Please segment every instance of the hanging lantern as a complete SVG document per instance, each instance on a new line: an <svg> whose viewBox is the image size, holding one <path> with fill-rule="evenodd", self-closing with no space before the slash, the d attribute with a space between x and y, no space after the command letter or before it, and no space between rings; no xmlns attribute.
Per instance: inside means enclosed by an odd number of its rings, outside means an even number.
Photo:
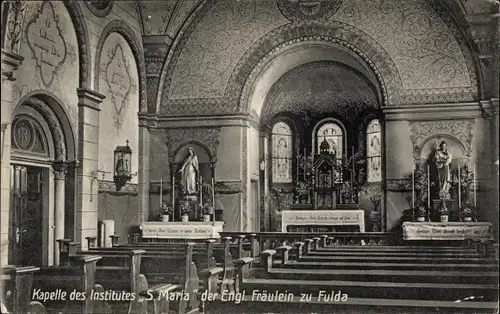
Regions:
<svg viewBox="0 0 500 314"><path fill-rule="evenodd" d="M115 181L117 191L119 191L127 182L131 180L131 159L132 151L129 146L129 140L126 141L126 146L117 146L114 152L114 183Z"/></svg>

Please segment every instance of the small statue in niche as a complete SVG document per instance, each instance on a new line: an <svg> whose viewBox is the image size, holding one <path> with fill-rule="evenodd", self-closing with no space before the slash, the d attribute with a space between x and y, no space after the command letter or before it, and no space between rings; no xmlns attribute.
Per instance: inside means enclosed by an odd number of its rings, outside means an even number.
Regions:
<svg viewBox="0 0 500 314"><path fill-rule="evenodd" d="M188 195L197 194L197 181L199 170L199 164L198 159L192 147L188 147L188 155L184 161L182 166L179 171L181 174L181 183L184 188L185 193Z"/></svg>
<svg viewBox="0 0 500 314"><path fill-rule="evenodd" d="M433 161L436 167L437 181L437 185L439 189L439 195L441 199L449 199L450 195L449 191L451 186L451 178L450 165L452 160L452 156L451 152L447 149L447 145L445 141L442 141L436 150L433 157Z"/></svg>

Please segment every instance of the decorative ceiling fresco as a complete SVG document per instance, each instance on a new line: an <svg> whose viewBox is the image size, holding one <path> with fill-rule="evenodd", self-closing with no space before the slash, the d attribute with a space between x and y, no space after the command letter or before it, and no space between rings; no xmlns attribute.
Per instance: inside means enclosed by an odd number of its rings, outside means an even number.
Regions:
<svg viewBox="0 0 500 314"><path fill-rule="evenodd" d="M362 74L353 69L342 64L329 62L313 62L294 69L285 74L278 82L274 84L266 99L262 115L269 119L281 112L290 112L301 116L305 111L316 112L336 112L352 122L360 113L368 108L377 108L379 103L375 88Z"/></svg>
<svg viewBox="0 0 500 314"><path fill-rule="evenodd" d="M143 35L166 35L172 38L174 38L185 21L192 13L194 9L201 0L163 0L161 1L137 0L138 9L141 19L143 31Z"/></svg>
<svg viewBox="0 0 500 314"><path fill-rule="evenodd" d="M189 105L186 100L199 101L203 99L210 101L223 98L236 65L259 40L279 27L290 24L297 25L310 21L310 16L318 16L322 20L317 25L328 25L332 23L343 23L354 32L363 34L365 40L376 42L396 67L399 78L403 86L402 94L396 105L416 103L475 101L478 97L476 71L473 58L462 34L446 12L439 11L433 4L432 0L401 1L395 0L375 0L361 3L356 0L335 1L335 5L321 2L319 6L304 8L292 4L293 1L259 0L240 1L223 0L219 1L207 1L191 20L170 54L169 64L163 68L163 78L160 82L162 93L161 106ZM271 46L277 46L282 42L282 38L275 38L270 42ZM364 47L358 47L362 52ZM296 34L297 39L302 35ZM380 60L373 60L374 64Z"/></svg>

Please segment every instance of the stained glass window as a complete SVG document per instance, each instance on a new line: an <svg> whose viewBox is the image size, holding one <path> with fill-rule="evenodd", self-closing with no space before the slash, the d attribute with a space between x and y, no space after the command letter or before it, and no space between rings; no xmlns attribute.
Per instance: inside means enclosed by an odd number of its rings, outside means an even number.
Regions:
<svg viewBox="0 0 500 314"><path fill-rule="evenodd" d="M367 141L367 180L369 182L381 182L381 132L380 123L378 119L374 119L368 124L366 137Z"/></svg>
<svg viewBox="0 0 500 314"><path fill-rule="evenodd" d="M343 129L336 123L330 122L322 125L317 131L315 140L316 144L316 153L320 153L320 147L321 143L325 140L329 143L329 152L335 154L337 159L337 163L341 166L344 152L343 148L344 146L344 134ZM342 173L336 171L335 175L337 183L342 181Z"/></svg>
<svg viewBox="0 0 500 314"><path fill-rule="evenodd" d="M274 183L290 183L293 181L292 174L293 148L292 146L293 138L291 129L289 125L283 122L278 122L273 126L272 133L272 179Z"/></svg>

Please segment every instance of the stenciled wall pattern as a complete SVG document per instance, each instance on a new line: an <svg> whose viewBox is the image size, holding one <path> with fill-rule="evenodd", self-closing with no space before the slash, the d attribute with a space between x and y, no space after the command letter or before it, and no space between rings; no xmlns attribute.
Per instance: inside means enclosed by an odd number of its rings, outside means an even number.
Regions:
<svg viewBox="0 0 500 314"><path fill-rule="evenodd" d="M75 135L77 122L77 105L78 101L76 92L68 93L69 90L75 91L79 83L79 77L78 72L79 64L77 39L73 24L65 6L62 2L45 2L27 2L25 9L24 27L21 36L20 53L24 60L16 75L17 80L13 89L13 103L16 104L28 93L35 90L45 90L51 92L62 102L61 104L66 111L72 124Z"/></svg>
<svg viewBox="0 0 500 314"><path fill-rule="evenodd" d="M105 180L112 180L113 164L113 152L117 145L125 145L128 139L129 145L133 152L132 161L132 173L138 172L138 120L137 113L139 109L138 76L134 57L129 45L121 35L117 33L111 33L106 39L102 48L99 64L99 92L106 96L101 106L99 130L99 167L102 171L112 172L106 176ZM131 183L137 183L137 176L133 176Z"/></svg>
<svg viewBox="0 0 500 314"><path fill-rule="evenodd" d="M172 74L172 83L167 94L172 99L199 98L222 97L229 78L236 64L247 49L264 34L281 25L285 24L289 21L280 14L275 0L254 0L242 1L224 0L219 2L207 12L190 36L179 58L176 62L175 70Z"/></svg>
<svg viewBox="0 0 500 314"><path fill-rule="evenodd" d="M217 99L223 99L228 90L229 78L234 75L235 67L254 45L267 34L281 26L292 24L298 26L305 22L310 22L308 15L321 17L313 22L319 25L342 23L358 34L364 33L364 40L373 41L380 45L387 54L388 62L395 64L403 90L392 105L430 103L474 101L477 97L477 81L472 57L459 30L450 20L449 16L434 4L423 0L410 1L378 0L361 5L355 0L336 1L334 6L320 5L315 8L326 12L292 12L305 7L287 4L285 10L283 4L287 1L278 1L282 10L275 1L244 1L220 1L211 7L207 4L202 18L193 18L195 24L188 27L171 56L163 84L162 105L167 106L189 106L190 102L205 102L210 105ZM269 41L268 48L280 44L283 40L279 35ZM363 43L355 39L354 46L359 45L363 53ZM298 38L302 35L298 32L291 37ZM244 78L234 77L236 81ZM230 107L235 105L226 101ZM176 112L180 110L161 110ZM248 62L248 66L252 66L253 62ZM248 12L245 17L241 12ZM310 29L315 30L314 24Z"/></svg>

